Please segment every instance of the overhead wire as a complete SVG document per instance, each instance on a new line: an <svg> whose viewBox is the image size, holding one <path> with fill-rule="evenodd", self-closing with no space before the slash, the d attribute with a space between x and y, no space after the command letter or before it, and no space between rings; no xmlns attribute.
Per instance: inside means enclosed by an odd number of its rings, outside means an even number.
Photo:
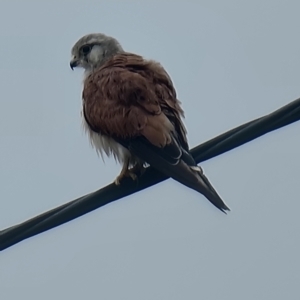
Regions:
<svg viewBox="0 0 300 300"><path fill-rule="evenodd" d="M149 166L143 175L136 182L126 178L119 187L112 183L96 191L81 197L50 210L21 223L0 231L0 251L6 249L24 240L61 225L74 219L84 215L98 208L142 190L150 187L168 178L160 172ZM300 98L269 114L239 126L224 133L190 150L196 162L200 163L229 151L265 134L300 120Z"/></svg>

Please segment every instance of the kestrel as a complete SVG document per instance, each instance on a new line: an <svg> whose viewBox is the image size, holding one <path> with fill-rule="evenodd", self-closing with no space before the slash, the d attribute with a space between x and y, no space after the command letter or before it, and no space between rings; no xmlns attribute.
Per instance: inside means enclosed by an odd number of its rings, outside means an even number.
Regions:
<svg viewBox="0 0 300 300"><path fill-rule="evenodd" d="M92 144L100 154L111 155L124 166L114 184L119 185L124 177L130 177L134 180L142 174L145 164L149 164L161 172L188 187L204 195L211 203L224 212L230 209L223 201L204 174L202 168L197 165L189 151L186 128L183 123L184 113L170 77L162 65L155 61L146 59L139 55L124 51L119 42L114 38L101 33L87 34L79 39L72 48L70 68L81 67L85 69L84 84L82 95L83 103L82 113L83 125L89 136Z"/></svg>

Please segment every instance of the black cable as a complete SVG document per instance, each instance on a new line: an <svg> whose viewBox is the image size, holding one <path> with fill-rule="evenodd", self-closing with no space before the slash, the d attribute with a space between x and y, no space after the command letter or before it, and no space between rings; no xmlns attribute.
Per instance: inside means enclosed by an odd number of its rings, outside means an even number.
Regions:
<svg viewBox="0 0 300 300"><path fill-rule="evenodd" d="M65 223L107 204L149 187L167 179L165 175L149 167L137 182L127 179L118 187L113 183L99 190L84 196L46 212L22 223L0 231L0 250L3 250L23 240ZM191 152L197 163L200 163L211 158L233 149L267 133L292 123L300 119L300 98L294 101L270 114L252 121L233 129L214 138L192 149Z"/></svg>
<svg viewBox="0 0 300 300"><path fill-rule="evenodd" d="M195 159L197 163L204 161L233 149L267 133L290 124L300 119L300 98L267 115L254 120L233 129L210 140L194 148L195 154Z"/></svg>

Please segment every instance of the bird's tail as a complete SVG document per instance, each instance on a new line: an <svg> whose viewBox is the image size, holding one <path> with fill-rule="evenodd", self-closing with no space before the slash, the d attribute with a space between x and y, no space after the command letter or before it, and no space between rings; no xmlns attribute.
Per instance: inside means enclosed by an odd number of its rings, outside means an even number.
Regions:
<svg viewBox="0 0 300 300"><path fill-rule="evenodd" d="M215 206L223 212L230 211L229 207L224 202L215 190L204 174L202 170L196 163L190 153L181 147L174 137L171 143L162 148L156 147L144 138L137 138L129 141L129 142L119 139L118 142L131 151L138 157L152 166L161 172L188 187L197 191L202 194Z"/></svg>
<svg viewBox="0 0 300 300"><path fill-rule="evenodd" d="M171 177L181 183L197 191L202 194L215 206L223 212L230 211L230 209L221 198L211 184L208 179L204 174L202 169L198 166L190 166L186 164L182 159L177 166L177 170L181 172L172 172Z"/></svg>

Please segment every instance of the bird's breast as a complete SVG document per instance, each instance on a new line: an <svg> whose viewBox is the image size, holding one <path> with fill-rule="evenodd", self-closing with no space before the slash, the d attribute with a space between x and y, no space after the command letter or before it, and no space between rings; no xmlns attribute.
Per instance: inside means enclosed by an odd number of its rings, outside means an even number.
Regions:
<svg viewBox="0 0 300 300"><path fill-rule="evenodd" d="M108 157L112 155L118 162L123 163L127 158L131 156L130 152L125 148L110 137L108 136L103 135L92 130L88 124L84 116L83 112L81 112L82 120L82 125L84 130L87 134L89 138L91 144L94 149L96 150L97 154L100 154L102 158L105 153Z"/></svg>

